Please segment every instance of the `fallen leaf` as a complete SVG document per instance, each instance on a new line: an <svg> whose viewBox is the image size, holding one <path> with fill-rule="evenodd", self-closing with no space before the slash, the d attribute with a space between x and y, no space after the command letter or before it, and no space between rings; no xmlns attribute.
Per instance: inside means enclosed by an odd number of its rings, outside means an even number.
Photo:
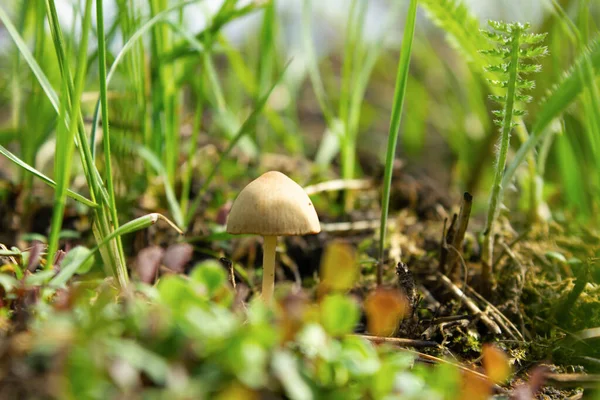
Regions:
<svg viewBox="0 0 600 400"><path fill-rule="evenodd" d="M140 250L136 258L135 265L137 274L140 280L145 283L152 283L157 275L157 272L164 254L166 252L159 246L152 246Z"/></svg>
<svg viewBox="0 0 600 400"><path fill-rule="evenodd" d="M186 264L192 259L193 252L193 248L190 244L186 243L177 243L179 244L174 244L168 247L163 257L162 261L165 266L173 271L177 273L184 273Z"/></svg>
<svg viewBox="0 0 600 400"><path fill-rule="evenodd" d="M396 330L401 320L406 314L408 310L408 302L405 295L398 290L394 289L378 288L370 294L365 301L365 310L367 317L367 326L369 333L379 336L391 336Z"/></svg>
<svg viewBox="0 0 600 400"><path fill-rule="evenodd" d="M462 382L460 396L456 397L460 399L477 400L488 400L492 392L492 383L490 380L474 374L466 372L462 376Z"/></svg>
<svg viewBox="0 0 600 400"><path fill-rule="evenodd" d="M497 384L501 384L507 380L511 373L511 369L507 355L500 349L494 345L490 344L485 344L482 350L484 370L491 381Z"/></svg>

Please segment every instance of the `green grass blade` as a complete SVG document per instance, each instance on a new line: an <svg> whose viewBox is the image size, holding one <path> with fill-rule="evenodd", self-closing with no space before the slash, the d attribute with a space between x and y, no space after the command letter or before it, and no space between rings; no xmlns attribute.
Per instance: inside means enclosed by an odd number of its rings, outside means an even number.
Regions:
<svg viewBox="0 0 600 400"><path fill-rule="evenodd" d="M77 126L75 123L67 124L66 112L68 101L67 97L68 89L66 84L63 80L63 96L59 116L62 120L58 124L55 162L56 188L55 192L54 207L48 244L47 261L46 268L52 268L55 254L58 249L60 231L64 217L64 211L66 204L66 194L70 181L72 164ZM77 121L81 115L80 101L83 89L86 72L86 64L88 39L91 23L91 10L92 0L86 0L85 9L81 28L82 33L77 60L77 68L75 76L75 88L73 98L70 107L69 115L72 121Z"/></svg>
<svg viewBox="0 0 600 400"><path fill-rule="evenodd" d="M157 155L152 152L148 147L138 144L126 138L119 138L117 142L122 144L128 147L146 161L155 171L163 179L163 183L168 204L173 218L176 224L181 227L184 226L184 218L173 188L169 181L166 169Z"/></svg>
<svg viewBox="0 0 600 400"><path fill-rule="evenodd" d="M192 127L192 132L189 143L186 166L182 179L182 187L180 203L180 209L183 214L187 213L192 182L194 161L198 145L198 139L202 125L202 120L204 113L204 93L203 82L201 78L197 78L196 91L197 95L196 102L196 107ZM180 226L184 226L183 222Z"/></svg>
<svg viewBox="0 0 600 400"><path fill-rule="evenodd" d="M144 229L155 224L160 220L167 222L172 227L181 234L182 233L172 222L162 215L157 213L153 213L135 219L122 225L105 237L92 249L86 257L81 259L80 262L75 262L69 265L69 268L62 269L50 282L51 287L58 287L62 286L75 274L79 267L89 261L98 250L109 242L117 237L143 229Z"/></svg>
<svg viewBox="0 0 600 400"><path fill-rule="evenodd" d="M107 96L106 49L104 23L103 0L96 0L97 41L98 49L99 79L102 120L104 155L105 181L109 203L107 207L110 217L112 229L117 229L119 225L116 203L113 180L111 153ZM116 244L119 248L119 252L123 254L122 244L120 240L116 240Z"/></svg>
<svg viewBox="0 0 600 400"><path fill-rule="evenodd" d="M318 67L318 64L312 39L311 16L312 3L311 0L305 0L303 8L302 19L302 36L304 51L306 58L308 74L318 103L325 119L327 126L332 127L334 119L334 114L328 100Z"/></svg>
<svg viewBox="0 0 600 400"><path fill-rule="evenodd" d="M529 151L535 147L548 132L547 128L553 120L561 115L564 111L577 97L585 88L584 83L586 81L582 73L584 64L587 57L593 67L595 76L600 75L600 37L597 37L578 57L570 71L564 77L546 99L541 106L538 112L529 137L527 141L523 143L508 166L503 179L503 186L506 187L510 184L518 168L525 158Z"/></svg>
<svg viewBox="0 0 600 400"><path fill-rule="evenodd" d="M379 238L380 242L379 247L379 259L377 275L378 284L382 282L383 264L383 259L386 237L387 221L389 210L391 183L393 166L396 150L407 83L410 64L411 53L415 27L417 6L418 0L411 0L407 14L403 37L399 64L398 69L388 138L382 200L380 232Z"/></svg>
<svg viewBox="0 0 600 400"><path fill-rule="evenodd" d="M8 15L0 5L0 20L15 43L22 57L27 63L37 79L39 83L55 110L58 111L59 107L59 101L58 96L48 79L30 51L26 44L11 21Z"/></svg>
<svg viewBox="0 0 600 400"><path fill-rule="evenodd" d="M143 37L144 35L158 23L164 23L166 19L172 12L183 8L187 6L198 2L200 0L188 0L176 4L158 13L139 27L124 44L111 65L106 76L106 87L108 87L119 66L126 56ZM93 123L91 133L90 142L93 146L96 141L97 131L97 124ZM100 110L100 100L99 98L93 116L93 121L98 121Z"/></svg>
<svg viewBox="0 0 600 400"><path fill-rule="evenodd" d="M56 188L56 182L47 176L30 165L24 162L20 159L14 154L4 147L5 146L0 145L0 153L13 163L21 168L26 171L35 176L52 188ZM75 192L71 190L67 190L67 195L73 199L87 206L94 208L98 206L98 204Z"/></svg>
<svg viewBox="0 0 600 400"><path fill-rule="evenodd" d="M92 200L101 199L100 205L95 211L95 217L92 229L98 242L112 232L113 226L110 220L109 199L108 193L92 157L90 148L82 116L79 114L79 118L71 123L77 126L77 138L78 148L85 176L90 189ZM65 52L65 46L62 32L54 0L46 0L46 7L51 35L63 83L66 87L63 91L64 97L72 107L72 101L75 96L75 86L72 79L68 58ZM129 279L125 263L125 257L120 245L116 243L121 239L117 237L109 246L109 251L101 251L104 263L113 275L117 277L120 285L124 287L128 284Z"/></svg>
<svg viewBox="0 0 600 400"><path fill-rule="evenodd" d="M216 37L223 27L230 22L242 17L247 16L264 8L267 2L250 2L249 4L239 8L229 7L225 7L225 3L221 8L220 11L206 28L194 36L200 42L205 42L205 38ZM169 54L165 54L164 62L172 62L184 56L195 55L195 51L190 51L189 47L186 43L182 43L175 46ZM197 2L200 0L192 0L191 2Z"/></svg>

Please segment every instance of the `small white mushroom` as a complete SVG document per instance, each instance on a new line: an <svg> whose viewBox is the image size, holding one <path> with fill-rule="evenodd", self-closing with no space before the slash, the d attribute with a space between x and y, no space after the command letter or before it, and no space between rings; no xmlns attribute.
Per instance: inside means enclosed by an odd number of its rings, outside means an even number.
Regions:
<svg viewBox="0 0 600 400"><path fill-rule="evenodd" d="M311 200L303 188L285 175L276 171L271 171L262 175L247 185L239 194L232 206L227 219L227 232L233 234L256 234L264 237L263 252L263 271L262 294L263 298L268 304L271 300L274 288L275 263L277 236L292 236L319 233L321 229L318 217Z"/></svg>

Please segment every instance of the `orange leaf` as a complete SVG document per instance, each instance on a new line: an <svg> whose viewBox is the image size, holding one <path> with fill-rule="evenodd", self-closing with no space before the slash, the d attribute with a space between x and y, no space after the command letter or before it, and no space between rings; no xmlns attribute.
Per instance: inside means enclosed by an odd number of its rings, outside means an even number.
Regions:
<svg viewBox="0 0 600 400"><path fill-rule="evenodd" d="M365 310L367 318L367 328L370 333L379 336L391 336L396 330L402 318L406 315L408 308L408 302L405 295L398 290L392 289L378 288L367 297L365 301Z"/></svg>
<svg viewBox="0 0 600 400"><path fill-rule="evenodd" d="M511 373L511 369L507 355L499 348L491 344L485 344L482 349L483 359L483 364L486 374L493 383L500 384L507 380Z"/></svg>
<svg viewBox="0 0 600 400"><path fill-rule="evenodd" d="M466 372L462 374L462 382L460 395L458 399L479 400L487 400L492 392L492 383L490 380L472 373Z"/></svg>

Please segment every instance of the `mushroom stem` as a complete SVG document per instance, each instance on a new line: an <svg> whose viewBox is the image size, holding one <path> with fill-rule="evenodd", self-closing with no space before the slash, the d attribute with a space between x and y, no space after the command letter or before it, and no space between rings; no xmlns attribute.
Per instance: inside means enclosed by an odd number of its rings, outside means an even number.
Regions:
<svg viewBox="0 0 600 400"><path fill-rule="evenodd" d="M262 292L263 299L266 303L270 303L273 295L274 288L275 266L275 261L277 240L277 236L264 236L263 253L263 269Z"/></svg>

